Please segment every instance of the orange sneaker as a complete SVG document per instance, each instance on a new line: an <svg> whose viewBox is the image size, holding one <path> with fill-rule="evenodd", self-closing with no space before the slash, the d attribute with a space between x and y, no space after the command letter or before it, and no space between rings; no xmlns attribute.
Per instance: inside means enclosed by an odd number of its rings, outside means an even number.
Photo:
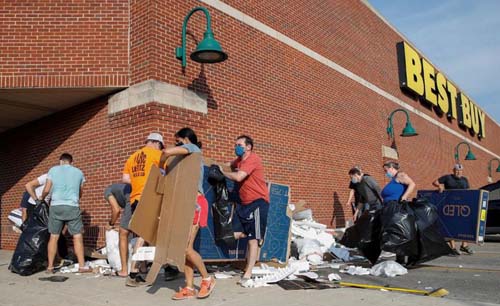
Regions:
<svg viewBox="0 0 500 306"><path fill-rule="evenodd" d="M197 298L201 299L206 298L210 295L216 283L214 277L211 277L210 280L202 280Z"/></svg>
<svg viewBox="0 0 500 306"><path fill-rule="evenodd" d="M182 300L196 297L197 295L197 291L194 289L186 287L182 288L179 288L179 291L175 293L172 297L173 300Z"/></svg>

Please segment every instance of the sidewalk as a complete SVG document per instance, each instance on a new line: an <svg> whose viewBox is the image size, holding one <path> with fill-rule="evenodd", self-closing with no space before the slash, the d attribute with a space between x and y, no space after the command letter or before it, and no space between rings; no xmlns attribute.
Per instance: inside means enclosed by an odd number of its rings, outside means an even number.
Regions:
<svg viewBox="0 0 500 306"><path fill-rule="evenodd" d="M242 288L236 285L237 277L225 280L217 280L217 285L212 295L206 300L174 301L169 298L178 287L183 285L183 278L168 282L164 282L161 275L155 284L151 287L143 287L135 288L125 287L125 279L90 275L58 274L70 277L67 281L60 283L41 281L37 278L48 276L42 272L28 277L23 277L10 272L7 268L12 255L11 251L0 250L0 305L21 305L25 306L36 305L66 306L71 305L106 305L110 306L165 305L213 305L248 306L283 305L292 306L305 305L330 306L335 305L350 306L368 304L372 306L409 306L426 304L431 305L472 305L468 303L447 299L362 289L347 288L316 290L285 291L277 285L251 289ZM479 303L475 305L488 305ZM195 283L200 283L198 278Z"/></svg>

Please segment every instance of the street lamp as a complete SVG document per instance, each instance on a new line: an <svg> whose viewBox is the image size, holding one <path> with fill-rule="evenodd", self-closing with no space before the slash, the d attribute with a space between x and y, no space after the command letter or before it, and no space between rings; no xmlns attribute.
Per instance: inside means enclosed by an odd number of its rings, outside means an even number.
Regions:
<svg viewBox="0 0 500 306"><path fill-rule="evenodd" d="M468 147L468 151L466 155L465 160L476 160L476 158L474 154L472 152L469 143L465 142L460 142L455 148L455 156L454 154L455 160L458 164L459 162L459 146L463 144L464 144Z"/></svg>
<svg viewBox="0 0 500 306"><path fill-rule="evenodd" d="M488 172L490 179L492 176L491 170L492 168L492 162L496 160L499 164L496 170L497 173L500 173L500 159L496 158L491 159L488 163Z"/></svg>
<svg viewBox="0 0 500 306"><path fill-rule="evenodd" d="M405 127L402 132L401 136L403 137L407 137L419 135L413 127L410 120L409 115L407 111L403 109L397 109L393 111L392 111L388 118L388 125L386 130L388 135L392 138L394 137L393 124L392 119L393 115L397 112L404 112L406 116L406 123Z"/></svg>
<svg viewBox="0 0 500 306"><path fill-rule="evenodd" d="M198 44L196 50L189 56L193 61L201 63L216 63L224 61L229 57L222 49L218 41L215 40L211 27L211 18L207 9L203 7L196 7L189 12L184 19L182 30L182 46L176 48L176 58L182 61L182 68L186 67L186 39L187 23L190 17L197 11L203 11L205 14L207 22L203 40Z"/></svg>

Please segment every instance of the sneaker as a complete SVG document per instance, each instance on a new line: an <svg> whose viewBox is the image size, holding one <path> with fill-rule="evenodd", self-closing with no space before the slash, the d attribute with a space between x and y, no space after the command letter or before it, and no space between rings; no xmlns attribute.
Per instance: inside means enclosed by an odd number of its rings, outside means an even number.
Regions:
<svg viewBox="0 0 500 306"><path fill-rule="evenodd" d="M455 256L453 257L459 256L462 254L454 248L452 248L452 252L451 250L450 256Z"/></svg>
<svg viewBox="0 0 500 306"><path fill-rule="evenodd" d="M196 290L192 288L185 287L183 288L179 288L179 291L174 294L171 298L174 300L182 300L191 298L195 298L197 296L197 292Z"/></svg>
<svg viewBox="0 0 500 306"><path fill-rule="evenodd" d="M179 270L176 268L175 268L168 265L164 267L164 280L167 281L171 281L175 279L176 279L179 274Z"/></svg>
<svg viewBox="0 0 500 306"><path fill-rule="evenodd" d="M200 287L199 294L198 292L197 298L200 299L207 298L211 293L216 283L214 277L210 277L210 279L208 280L202 280Z"/></svg>
<svg viewBox="0 0 500 306"><path fill-rule="evenodd" d="M133 287L138 287L146 285L146 282L143 277L138 274L135 278L133 278L129 275L127 278L126 282L126 286Z"/></svg>
<svg viewBox="0 0 500 306"><path fill-rule="evenodd" d="M475 254L474 253L474 251L468 246L461 246L460 249L460 251L469 255Z"/></svg>

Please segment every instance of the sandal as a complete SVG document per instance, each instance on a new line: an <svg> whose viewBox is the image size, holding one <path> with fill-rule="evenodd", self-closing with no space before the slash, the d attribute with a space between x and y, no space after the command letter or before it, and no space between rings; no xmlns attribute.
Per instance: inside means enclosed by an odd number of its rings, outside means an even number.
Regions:
<svg viewBox="0 0 500 306"><path fill-rule="evenodd" d="M45 272L45 274L54 274L55 272L54 268L47 268Z"/></svg>
<svg viewBox="0 0 500 306"><path fill-rule="evenodd" d="M111 275L112 277L123 278L127 278L128 274L124 276L120 275L118 271L114 271Z"/></svg>
<svg viewBox="0 0 500 306"><path fill-rule="evenodd" d="M79 268L77 273L93 273L93 269L89 267L83 267Z"/></svg>

